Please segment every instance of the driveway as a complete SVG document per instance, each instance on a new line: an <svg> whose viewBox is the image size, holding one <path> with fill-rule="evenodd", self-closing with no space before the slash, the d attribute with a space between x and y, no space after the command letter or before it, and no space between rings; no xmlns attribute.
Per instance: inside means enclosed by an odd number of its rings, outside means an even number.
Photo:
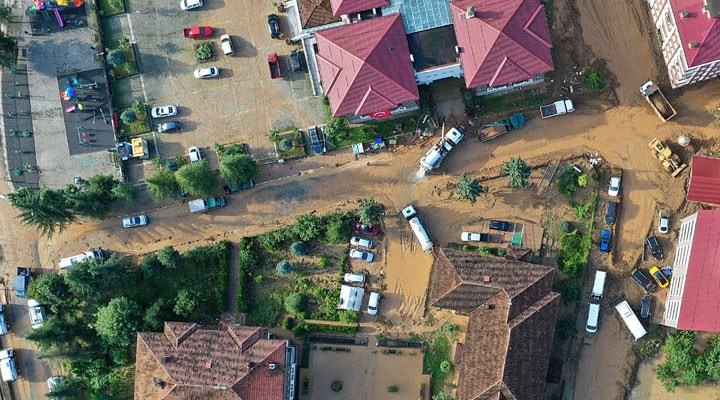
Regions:
<svg viewBox="0 0 720 400"><path fill-rule="evenodd" d="M176 104L179 108L179 115L169 119L177 119L184 129L179 133L157 135L159 153L165 158L184 153L189 146L211 147L216 143L242 142L248 144L255 159L275 157L274 147L265 137L270 130L294 126L302 128L323 122L324 114L321 98L312 96L309 78L306 72L293 73L289 67L289 52L297 47L285 44L283 40L271 39L268 30L266 16L274 11L271 3L254 1L228 2L220 0L207 0L203 8L195 11L180 11L177 0L129 0L130 14L113 18L112 25L136 43L140 54L141 77L130 78L124 85L132 87L123 100L129 103L134 98L146 98L151 105ZM188 40L182 36L182 27L211 25L215 34L210 38ZM216 56L210 62L199 64L195 59L194 45L205 42L212 42ZM267 61L267 53L278 53L284 74L282 79L270 79ZM198 80L192 76L195 68L215 66L221 69L220 76L215 79ZM223 34L230 34L235 50L235 56L223 56L218 38ZM286 28L286 17L281 14L281 27Z"/></svg>

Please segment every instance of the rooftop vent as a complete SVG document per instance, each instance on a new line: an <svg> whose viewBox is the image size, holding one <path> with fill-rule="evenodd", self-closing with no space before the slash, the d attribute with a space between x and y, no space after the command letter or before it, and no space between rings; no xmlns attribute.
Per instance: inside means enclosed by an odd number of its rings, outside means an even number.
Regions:
<svg viewBox="0 0 720 400"><path fill-rule="evenodd" d="M167 355L162 357L162 362L166 364L172 362L172 356L167 356Z"/></svg>
<svg viewBox="0 0 720 400"><path fill-rule="evenodd" d="M456 54L460 54L460 48L457 46L455 46L455 50Z"/></svg>
<svg viewBox="0 0 720 400"><path fill-rule="evenodd" d="M680 17L683 18L685 18L689 16L689 12L686 10L682 10L680 13Z"/></svg>
<svg viewBox="0 0 720 400"><path fill-rule="evenodd" d="M694 48L698 46L698 42L694 40L693 40L691 41L690 41L688 45L689 45L690 48Z"/></svg>
<svg viewBox="0 0 720 400"><path fill-rule="evenodd" d="M466 15L465 13L466 19L470 19L474 17L475 17L475 13L474 6L469 6L466 11Z"/></svg>
<svg viewBox="0 0 720 400"><path fill-rule="evenodd" d="M166 383L162 380L158 378L154 378L154 383L155 387L162 389L164 389L166 385Z"/></svg>
<svg viewBox="0 0 720 400"><path fill-rule="evenodd" d="M395 48L391 46L390 48L389 46L389 51L392 52L396 51L395 50Z"/></svg>
<svg viewBox="0 0 720 400"><path fill-rule="evenodd" d="M410 55L410 59L411 63L414 63L415 62L414 57L411 53Z"/></svg>
<svg viewBox="0 0 720 400"><path fill-rule="evenodd" d="M207 369L211 369L212 367L212 361L206 361L205 364L205 368Z"/></svg>
<svg viewBox="0 0 720 400"><path fill-rule="evenodd" d="M275 363L271 363L267 365L269 370L274 370L278 368L279 368L279 364Z"/></svg>
<svg viewBox="0 0 720 400"><path fill-rule="evenodd" d="M490 282L491 278L491 276L489 275L484 275L483 278L483 282L488 283L486 282Z"/></svg>

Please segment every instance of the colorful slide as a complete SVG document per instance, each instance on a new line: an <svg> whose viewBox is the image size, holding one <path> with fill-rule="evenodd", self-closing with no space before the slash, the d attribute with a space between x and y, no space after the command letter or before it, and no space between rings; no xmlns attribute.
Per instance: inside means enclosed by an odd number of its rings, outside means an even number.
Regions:
<svg viewBox="0 0 720 400"><path fill-rule="evenodd" d="M58 23L59 26L62 27L65 25L61 16L58 8L53 8L53 10L57 19Z"/></svg>

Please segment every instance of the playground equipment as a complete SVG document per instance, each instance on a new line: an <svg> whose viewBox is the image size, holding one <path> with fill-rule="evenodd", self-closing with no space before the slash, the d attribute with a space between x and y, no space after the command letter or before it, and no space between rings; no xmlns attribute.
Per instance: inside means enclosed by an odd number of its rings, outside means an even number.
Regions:
<svg viewBox="0 0 720 400"><path fill-rule="evenodd" d="M28 130L23 130L21 134L22 137L30 137L32 136L32 132Z"/></svg>
<svg viewBox="0 0 720 400"><path fill-rule="evenodd" d="M33 6L28 7L27 11L31 14L37 14L38 10L47 23L51 21L49 10L53 13L59 26L61 27L66 26L60 13L61 10L71 8L78 8L84 6L84 0L73 0L69 2L66 0L57 0L51 1L35 0ZM73 22L73 25L83 25L78 23Z"/></svg>

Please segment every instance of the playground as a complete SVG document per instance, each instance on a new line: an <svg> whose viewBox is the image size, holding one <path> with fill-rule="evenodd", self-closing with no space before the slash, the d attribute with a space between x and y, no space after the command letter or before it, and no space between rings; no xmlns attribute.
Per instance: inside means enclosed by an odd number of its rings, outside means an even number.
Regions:
<svg viewBox="0 0 720 400"><path fill-rule="evenodd" d="M87 19L86 10L84 6L84 0L67 0L47 1L35 0L32 6L27 8L26 12L30 17L30 23L33 35L44 35L63 30L73 29L87 26Z"/></svg>

